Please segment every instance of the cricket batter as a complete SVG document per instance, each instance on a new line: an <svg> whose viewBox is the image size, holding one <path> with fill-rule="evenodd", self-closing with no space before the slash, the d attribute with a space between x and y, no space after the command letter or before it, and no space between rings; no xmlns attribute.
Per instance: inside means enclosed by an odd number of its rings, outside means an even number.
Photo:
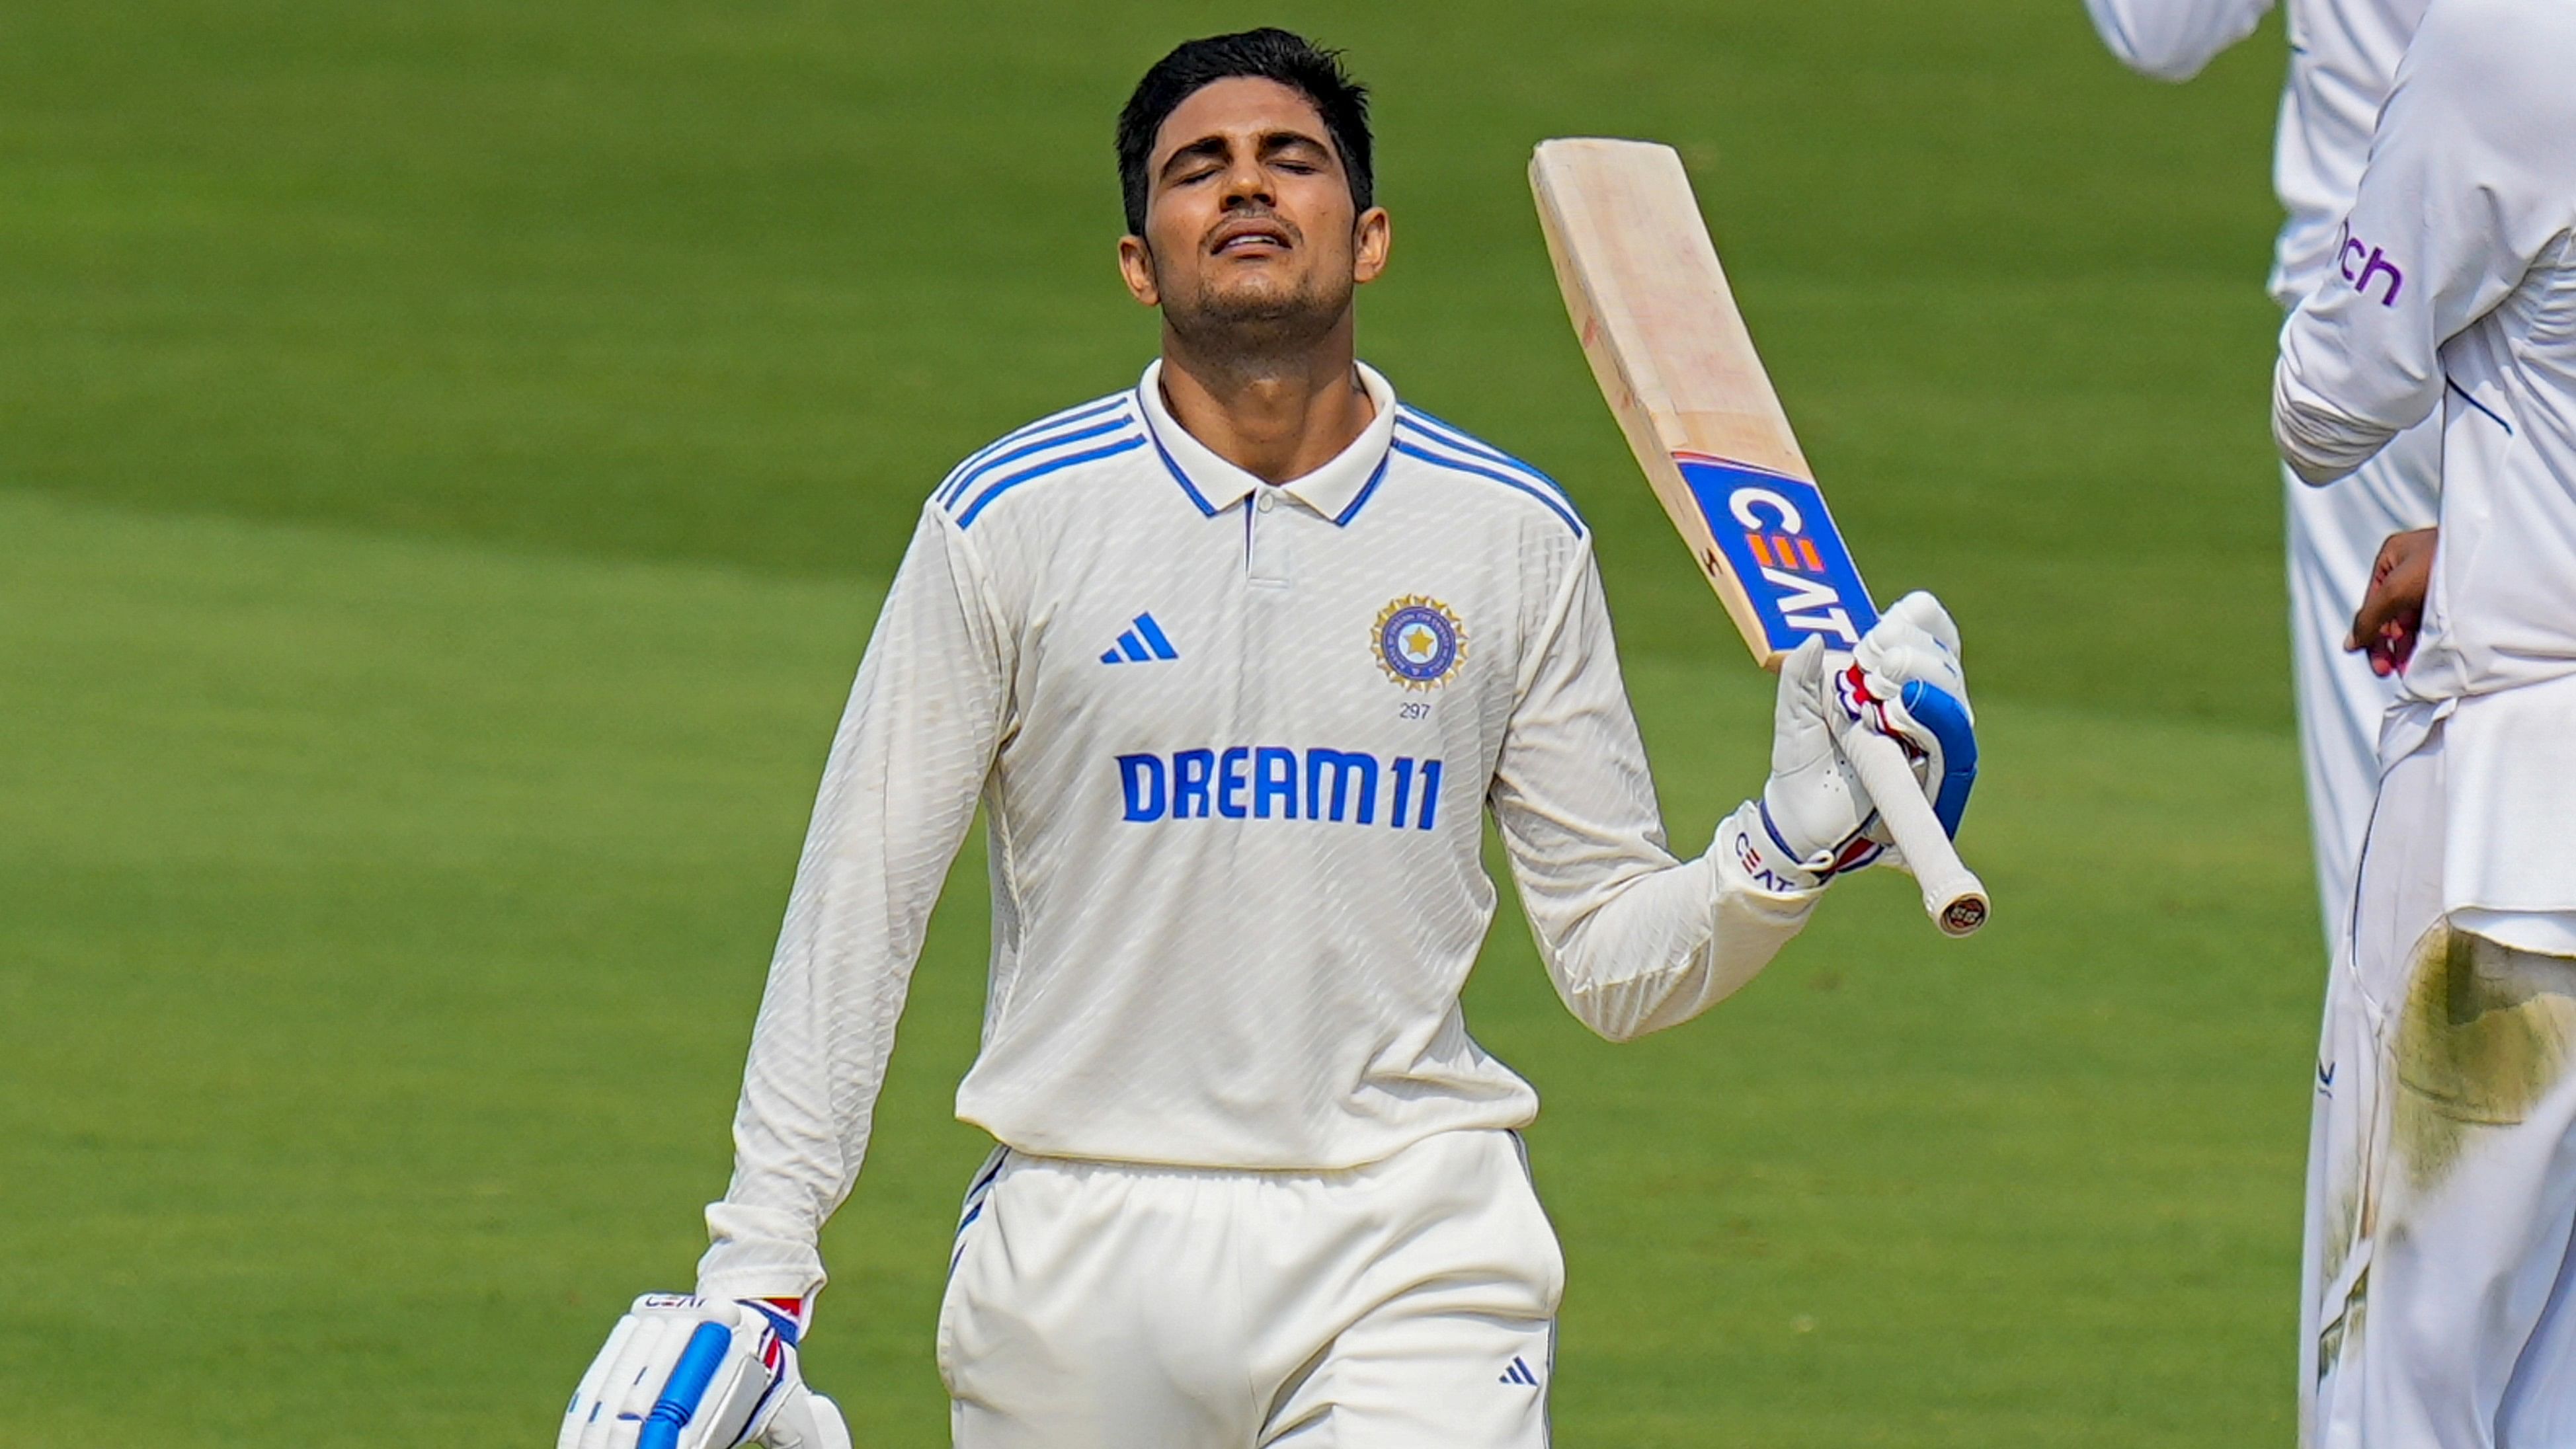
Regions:
<svg viewBox="0 0 2576 1449"><path fill-rule="evenodd" d="M2430 427L2403 434L2333 490L2311 490L2284 471L2293 671L2323 924L2330 943L2340 935L2348 913L2352 873L2377 783L2376 744L2380 720L2394 689L2341 647L2382 538L2431 524L2439 482L2439 448ZM2285 310L2298 304L2329 271L2366 265L2343 249L2336 230L2349 209L2379 110L2426 0L2285 0L2292 57L2277 126L2274 179L2287 218L2277 240L2268 290ZM2176 83L2193 78L2220 52L2248 36L2277 0L2085 0L2096 29L2119 60L2143 74Z"/></svg>
<svg viewBox="0 0 2576 1449"><path fill-rule="evenodd" d="M2336 1449L2505 1449L2576 1444L2576 141L2576 8L2558 0L2432 0L2398 72L2331 267L2285 327L2275 382L2274 434L2291 469L2327 488L2422 419L2435 418L2443 468L2438 530L2390 539L2352 641L2399 685L2380 743L2383 768L2327 1033L2330 1080L2311 1218L2329 1225L2310 1286L2316 1339L2315 1442Z"/></svg>
<svg viewBox="0 0 2576 1449"><path fill-rule="evenodd" d="M1613 1040L1681 1024L1745 984L1799 931L1829 879L1873 854L1871 806L1842 759L1844 729L1879 728L1937 757L1953 747L1884 699L1914 680L1965 702L1954 628L1929 596L1909 596L1843 661L1809 646L1782 673L1771 781L1690 861L1670 854L1615 654L1588 528L1562 493L1529 466L1410 406L1354 355L1353 292L1387 265L1391 225L1374 201L1365 97L1332 56L1281 30L1187 42L1148 71L1118 121L1125 285L1163 317L1161 356L1134 386L1018 430L963 461L931 496L878 622L832 750L756 1027L735 1127L736 1163L692 1297L647 1297L620 1325L570 1403L562 1446L841 1444L837 1414L798 1380L792 1345L825 1278L816 1234L852 1186L926 918L981 797L990 823L993 944L983 1041L957 1110L1000 1142L965 1195L936 1342L957 1444L973 1449L1534 1449L1543 1444L1563 1262L1514 1133L1536 1114L1533 1089L1468 1035L1459 997L1497 900L1479 857L1483 811L1496 819L1546 968L1568 1007Z"/></svg>

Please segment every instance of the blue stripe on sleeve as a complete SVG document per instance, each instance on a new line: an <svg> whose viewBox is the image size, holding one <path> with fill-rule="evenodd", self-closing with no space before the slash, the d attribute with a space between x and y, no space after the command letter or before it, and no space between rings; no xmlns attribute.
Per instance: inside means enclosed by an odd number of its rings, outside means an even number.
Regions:
<svg viewBox="0 0 2576 1449"><path fill-rule="evenodd" d="M1128 424L1124 417L1113 417L1086 427L1053 433L1033 440L998 455L963 472L945 494L942 501L952 506L968 492L977 481L997 470L1043 452L1113 432Z"/></svg>
<svg viewBox="0 0 2576 1449"><path fill-rule="evenodd" d="M958 515L958 525L961 530L970 526L981 512L1003 493L1023 483L1070 467L1127 452L1143 446L1146 440L1141 436L1131 435L1122 440L1082 452L1050 458L1024 470L1005 476L982 493Z"/></svg>
<svg viewBox="0 0 2576 1449"><path fill-rule="evenodd" d="M1124 392L1054 414L1012 431L969 456L944 479L938 491L943 502L957 489L963 476L1001 452L1050 429L1069 426L1099 417L1125 405L1132 395Z"/></svg>
<svg viewBox="0 0 2576 1449"><path fill-rule="evenodd" d="M1409 405L1401 405L1398 413L1399 421L1409 424L1431 441L1516 471L1562 495L1563 488L1541 470L1476 438L1457 427Z"/></svg>
<svg viewBox="0 0 2576 1449"><path fill-rule="evenodd" d="M1580 538L1586 532L1582 523L1551 490L1541 488L1514 476L1461 459L1433 452L1417 443L1399 440L1392 445L1395 451L1442 468L1483 477L1510 487L1538 500L1554 513Z"/></svg>

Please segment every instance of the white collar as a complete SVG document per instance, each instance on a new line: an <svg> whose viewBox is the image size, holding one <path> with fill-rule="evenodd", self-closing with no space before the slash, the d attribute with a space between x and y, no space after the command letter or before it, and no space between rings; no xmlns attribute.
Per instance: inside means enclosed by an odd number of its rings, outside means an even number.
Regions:
<svg viewBox="0 0 2576 1449"><path fill-rule="evenodd" d="M1390 451L1398 400L1386 378L1362 362L1356 372L1376 411L1369 425L1335 457L1303 476L1274 486L1337 525L1349 522L1383 471ZM1270 484L1218 455L1186 430L1170 413L1159 384L1162 362L1159 358L1146 369L1135 391L1149 431L1168 470L1203 513L1212 516L1225 511Z"/></svg>

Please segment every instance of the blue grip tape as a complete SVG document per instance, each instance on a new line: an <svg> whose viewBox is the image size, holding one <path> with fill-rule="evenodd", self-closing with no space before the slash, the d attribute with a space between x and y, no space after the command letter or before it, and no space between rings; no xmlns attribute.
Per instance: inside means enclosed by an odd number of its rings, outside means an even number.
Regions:
<svg viewBox="0 0 2576 1449"><path fill-rule="evenodd" d="M1978 753L1972 726L1963 704L1947 692L1917 679L1904 684L1899 695L1903 708L1938 740L1942 750L1943 776L1936 789L1933 808L1946 833L1955 838L1977 773Z"/></svg>
<svg viewBox="0 0 2576 1449"><path fill-rule="evenodd" d="M695 1328L662 1392L638 1433L637 1449L676 1449L680 1431L690 1422L701 1405L708 1388L731 1347L732 1331L725 1325L708 1321Z"/></svg>

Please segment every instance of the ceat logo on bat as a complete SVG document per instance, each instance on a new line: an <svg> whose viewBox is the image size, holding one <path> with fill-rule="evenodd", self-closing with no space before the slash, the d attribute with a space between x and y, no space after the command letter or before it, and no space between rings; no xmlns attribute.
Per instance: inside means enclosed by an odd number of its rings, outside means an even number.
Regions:
<svg viewBox="0 0 2576 1449"><path fill-rule="evenodd" d="M1673 455L1729 571L1750 597L1772 649L1786 652L1811 635L1824 635L1829 647L1849 651L1876 620L1877 612L1816 486L1808 481L1707 454L1678 452Z"/></svg>

